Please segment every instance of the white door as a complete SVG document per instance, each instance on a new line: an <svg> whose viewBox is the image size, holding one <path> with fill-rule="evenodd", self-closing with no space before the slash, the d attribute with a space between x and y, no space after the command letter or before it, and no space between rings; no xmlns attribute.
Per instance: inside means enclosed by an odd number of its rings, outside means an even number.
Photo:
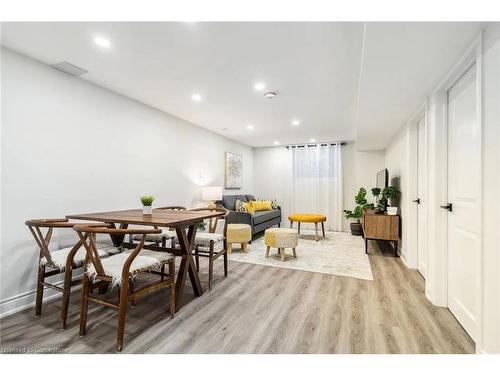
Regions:
<svg viewBox="0 0 500 375"><path fill-rule="evenodd" d="M477 313L476 298L477 262L479 258L479 241L480 229L478 224L480 216L479 191L479 185L481 169L479 156L480 140L480 123L477 116L476 75L476 70L474 65L448 92L448 204L452 204L451 211L447 212L448 220L448 307L472 338L476 338L476 323Z"/></svg>
<svg viewBox="0 0 500 375"><path fill-rule="evenodd" d="M427 166L426 162L427 158L426 135L426 129L425 116L417 124L417 140L418 144L417 151L417 197L418 201L417 210L417 264L418 270L424 278L426 277L427 249L427 244L426 240L427 236L427 224L427 194L426 190L427 182Z"/></svg>

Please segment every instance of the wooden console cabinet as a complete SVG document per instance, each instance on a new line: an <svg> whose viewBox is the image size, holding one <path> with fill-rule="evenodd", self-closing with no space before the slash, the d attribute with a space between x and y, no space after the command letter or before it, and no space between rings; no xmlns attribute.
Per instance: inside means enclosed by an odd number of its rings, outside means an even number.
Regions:
<svg viewBox="0 0 500 375"><path fill-rule="evenodd" d="M365 210L362 217L361 221L365 243L365 253L368 254L368 240L389 241L395 243L395 255L398 256L398 245L399 237L400 215L387 215L386 213L378 214L373 210Z"/></svg>

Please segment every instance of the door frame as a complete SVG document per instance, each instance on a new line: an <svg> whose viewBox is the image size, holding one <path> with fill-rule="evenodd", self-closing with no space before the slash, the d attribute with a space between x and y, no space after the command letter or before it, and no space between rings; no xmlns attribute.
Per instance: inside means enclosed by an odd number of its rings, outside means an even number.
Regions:
<svg viewBox="0 0 500 375"><path fill-rule="evenodd" d="M475 64L476 82L477 120L479 124L477 138L479 143L476 157L480 165L481 171L478 183L478 207L479 233L476 264L474 265L476 274L475 286L477 311L476 312L476 351L479 352L482 345L482 303L483 299L482 282L482 264L483 258L482 229L482 213L483 209L482 186L482 136L483 132L482 109L482 31L460 60L433 92L429 101L428 158L428 175L428 261L426 284L426 292L431 302L437 305L448 307L448 219L447 212L438 206L447 204L447 196L448 134L448 115L447 94L450 88Z"/></svg>
<svg viewBox="0 0 500 375"><path fill-rule="evenodd" d="M417 230L408 231L408 251L406 261L409 268L418 269L418 205L412 201L418 196L418 122L423 119L424 123L425 137L425 142L426 146L424 152L426 175L426 180L423 189L427 198L428 192L428 151L427 147L428 141L428 104L426 100L419 108L408 123L409 129L409 139L408 182L409 180L407 202L409 215L408 216L408 225L412 228L417 228ZM425 244L426 260L428 257L428 239L426 234ZM426 212L426 219L428 215L428 209ZM426 228L427 226L427 219L425 221Z"/></svg>
<svg viewBox="0 0 500 375"><path fill-rule="evenodd" d="M418 165L418 122L423 119L425 128L426 148L425 153L426 169L428 173L428 152L427 148L428 140L428 104L427 99L417 110L408 123L408 185L407 183L408 193L405 204L408 210L408 228L418 228L418 206L412 201L417 197L418 189L417 191L418 173L417 167ZM417 230L407 230L408 238L408 247L405 258L405 262L408 267L414 269L418 269L418 234ZM426 236L425 245L426 253L428 253L428 239ZM428 195L428 179L426 179L426 184L424 189ZM426 216L429 214L427 210Z"/></svg>

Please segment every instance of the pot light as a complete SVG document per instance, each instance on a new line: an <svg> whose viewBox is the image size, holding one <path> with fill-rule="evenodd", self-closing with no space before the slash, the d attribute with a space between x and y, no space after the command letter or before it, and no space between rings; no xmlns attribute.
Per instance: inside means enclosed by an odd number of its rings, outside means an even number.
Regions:
<svg viewBox="0 0 500 375"><path fill-rule="evenodd" d="M274 145L278 145L281 143L278 141L274 141L273 143Z"/></svg>
<svg viewBox="0 0 500 375"><path fill-rule="evenodd" d="M202 98L201 94L196 93L191 96L192 100L196 102L200 102L202 99Z"/></svg>
<svg viewBox="0 0 500 375"><path fill-rule="evenodd" d="M292 120L291 124L294 126L298 126L300 125L300 121L297 119L293 119L295 120Z"/></svg>
<svg viewBox="0 0 500 375"><path fill-rule="evenodd" d="M265 89L266 86L264 82L256 82L254 86L254 89L258 91L260 91L264 89Z"/></svg>
<svg viewBox="0 0 500 375"><path fill-rule="evenodd" d="M247 125L246 129L247 128L249 130L254 130L254 126L252 125Z"/></svg>
<svg viewBox="0 0 500 375"><path fill-rule="evenodd" d="M316 139L315 138L311 138L310 141L312 143L316 142Z"/></svg>
<svg viewBox="0 0 500 375"><path fill-rule="evenodd" d="M105 38L101 37L95 37L94 39L94 43L100 47L105 48L109 48L111 44L109 40Z"/></svg>

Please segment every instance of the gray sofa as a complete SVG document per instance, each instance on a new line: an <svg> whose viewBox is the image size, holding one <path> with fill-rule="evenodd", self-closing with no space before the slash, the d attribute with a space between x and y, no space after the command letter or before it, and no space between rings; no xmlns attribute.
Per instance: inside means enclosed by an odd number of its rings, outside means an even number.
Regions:
<svg viewBox="0 0 500 375"><path fill-rule="evenodd" d="M280 226L281 218L281 209L278 205L278 210L262 211L256 212L252 214L245 212L239 212L235 211L235 204L237 199L244 202L247 202L256 198L252 195L223 195L221 200L215 203L229 210L227 217L227 224L236 223L249 224L252 229L252 235L259 233L275 225Z"/></svg>

